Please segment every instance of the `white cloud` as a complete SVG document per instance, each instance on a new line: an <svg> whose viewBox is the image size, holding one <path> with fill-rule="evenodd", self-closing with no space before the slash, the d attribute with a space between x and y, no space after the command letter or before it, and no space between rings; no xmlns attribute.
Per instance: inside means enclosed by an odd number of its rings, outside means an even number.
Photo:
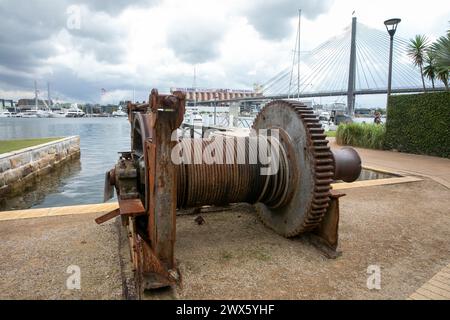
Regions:
<svg viewBox="0 0 450 320"><path fill-rule="evenodd" d="M137 1L135 6L128 6L124 0L117 6L103 7L99 2L83 5L84 29L77 31L65 30L66 7L58 3L53 13L55 17L48 26L45 19L39 25L29 25L28 28L41 28L46 32L33 31L35 35L25 39L30 51L21 50L21 38L9 37L11 41L0 56L0 84L3 89L1 98L18 98L16 94L32 90L32 80L37 79L42 83L48 80L53 82L56 94L76 100L101 101L100 89L105 88L111 93L108 101L130 97L130 93L135 87L137 99L146 99L151 88L156 87L165 92L172 86L183 87L192 85L194 64L197 69L197 85L203 87L251 88L253 83L266 81L291 63L296 30L298 5L303 5L302 34L302 50L310 50L322 42L339 33L350 24L353 9L361 23L383 30L383 20L397 15L403 20L398 30L398 36L409 38L418 33L424 33L433 38L443 34L449 26L450 7L444 0L428 0L426 8L422 2L384 0L374 1L342 0L313 2L293 1L219 1L199 0L193 1L169 0L164 1ZM19 16L32 22L36 10L33 6L33 10L23 11ZM19 66L13 58L16 51L25 56L26 64ZM10 13L19 12L22 8L13 1L8 3ZM6 32L14 33L14 20L8 22ZM51 10L54 4L50 1L42 1L42 7ZM39 43L39 56L33 55L33 43ZM27 30L20 29L22 35Z"/></svg>

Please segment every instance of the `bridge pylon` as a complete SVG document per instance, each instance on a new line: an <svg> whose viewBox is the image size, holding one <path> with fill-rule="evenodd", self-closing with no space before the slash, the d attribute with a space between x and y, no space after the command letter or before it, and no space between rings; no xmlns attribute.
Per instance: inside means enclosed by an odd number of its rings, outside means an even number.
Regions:
<svg viewBox="0 0 450 320"><path fill-rule="evenodd" d="M348 115L354 115L355 99L355 90L356 68L356 40L357 18L355 17L352 18L351 42L350 56L349 71L348 85L347 100L347 111Z"/></svg>

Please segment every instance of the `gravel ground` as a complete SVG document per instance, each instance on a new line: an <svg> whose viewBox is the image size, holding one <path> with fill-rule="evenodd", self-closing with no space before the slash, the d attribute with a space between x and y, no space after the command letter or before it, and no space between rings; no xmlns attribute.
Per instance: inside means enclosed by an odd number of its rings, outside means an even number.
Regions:
<svg viewBox="0 0 450 320"><path fill-rule="evenodd" d="M121 273L118 254L118 243L117 226L112 222L97 227L93 219L98 215L74 215L72 216L56 217L6 221L0 223L1 244L0 249L0 299L122 299L122 286ZM68 290L66 284L69 274L66 269L72 265L80 266L81 276L81 290Z"/></svg>
<svg viewBox="0 0 450 320"><path fill-rule="evenodd" d="M177 256L183 276L183 286L171 295L177 298L203 299L405 299L450 261L450 190L432 181L424 181L415 183L354 189L346 190L347 196L341 199L340 248L344 254L336 260L325 259L306 239L288 240L276 235L261 224L250 207L245 210L204 215L206 222L202 227L195 224L192 217L181 217L177 226ZM381 269L381 290L367 290L367 268L371 265L378 265Z"/></svg>
<svg viewBox="0 0 450 320"><path fill-rule="evenodd" d="M328 260L304 238L293 240L284 239L266 228L258 220L251 206L241 205L231 211L202 214L206 224L199 226L194 222L195 216L178 216L176 254L182 274L182 287L145 295L147 299L405 299L450 261L450 190L430 180L420 182L345 190L347 196L341 199L340 247L344 254L336 260ZM0 252L0 298L77 299L122 299L123 274L129 275L129 270L121 273L119 252L117 226L112 222L98 227L93 221L94 216L84 215L0 222L1 243ZM81 291L66 290L65 283L67 278L66 267L72 264L80 265L82 275ZM369 290L366 285L368 265L378 265L381 269L381 290Z"/></svg>

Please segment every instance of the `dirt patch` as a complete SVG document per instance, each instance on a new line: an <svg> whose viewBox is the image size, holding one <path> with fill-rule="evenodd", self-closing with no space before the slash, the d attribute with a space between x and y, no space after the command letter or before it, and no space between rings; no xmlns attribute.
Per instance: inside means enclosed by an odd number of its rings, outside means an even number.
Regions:
<svg viewBox="0 0 450 320"><path fill-rule="evenodd" d="M118 237L116 224L112 222L98 227L94 221L95 215L70 216L6 221L0 223L1 244L0 249L0 299L122 299L122 285L118 252ZM81 290L68 290L66 284L68 277L67 268L72 265L79 266L81 273Z"/></svg>
<svg viewBox="0 0 450 320"><path fill-rule="evenodd" d="M419 182L345 190L347 196L341 199L340 248L344 254L336 260L328 260L304 238L290 240L279 236L263 226L250 205L240 205L232 210L201 214L206 222L200 226L195 221L196 215L184 215L177 218L176 255L182 275L182 286L145 295L145 299L404 299L450 262L450 190L430 180ZM131 286L128 248L119 252L118 247L120 235L113 221L98 227L93 221L96 215L80 215L0 222L0 299L123 299L123 284ZM66 281L69 275L66 271L69 265L78 265L81 269L81 290L67 290ZM366 285L368 276L367 269L371 264L381 267L381 290L369 290ZM127 297L132 297L131 288ZM122 241L122 247L128 243Z"/></svg>
<svg viewBox="0 0 450 320"><path fill-rule="evenodd" d="M250 206L243 206L238 210L202 215L206 223L200 226L194 222L195 216L178 217L176 254L183 276L183 285L172 293L173 298L188 299L405 299L450 261L450 194L448 189L434 182L427 180L422 182L346 190L347 196L341 200L340 248L343 252L342 256L335 260L326 259L304 238L293 240L282 238L263 226ZM381 269L381 290L369 290L366 285L368 276L367 269L370 265L378 265ZM164 293L166 299L172 297ZM155 298L154 294L146 297Z"/></svg>

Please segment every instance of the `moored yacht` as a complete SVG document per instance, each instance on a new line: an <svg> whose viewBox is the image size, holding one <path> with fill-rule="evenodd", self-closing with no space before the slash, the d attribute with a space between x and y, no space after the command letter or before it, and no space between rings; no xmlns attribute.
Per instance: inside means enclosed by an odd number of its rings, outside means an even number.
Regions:
<svg viewBox="0 0 450 320"><path fill-rule="evenodd" d="M122 106L119 106L118 110L113 112L112 115L114 117L127 117L128 115L127 113L123 111Z"/></svg>
<svg viewBox="0 0 450 320"><path fill-rule="evenodd" d="M0 118L4 118L13 117L13 114L7 110L3 110L5 111L0 111Z"/></svg>
<svg viewBox="0 0 450 320"><path fill-rule="evenodd" d="M86 116L85 115L85 114L80 108L79 109L77 104L73 104L68 110L66 114L66 117L73 118L77 118Z"/></svg>

